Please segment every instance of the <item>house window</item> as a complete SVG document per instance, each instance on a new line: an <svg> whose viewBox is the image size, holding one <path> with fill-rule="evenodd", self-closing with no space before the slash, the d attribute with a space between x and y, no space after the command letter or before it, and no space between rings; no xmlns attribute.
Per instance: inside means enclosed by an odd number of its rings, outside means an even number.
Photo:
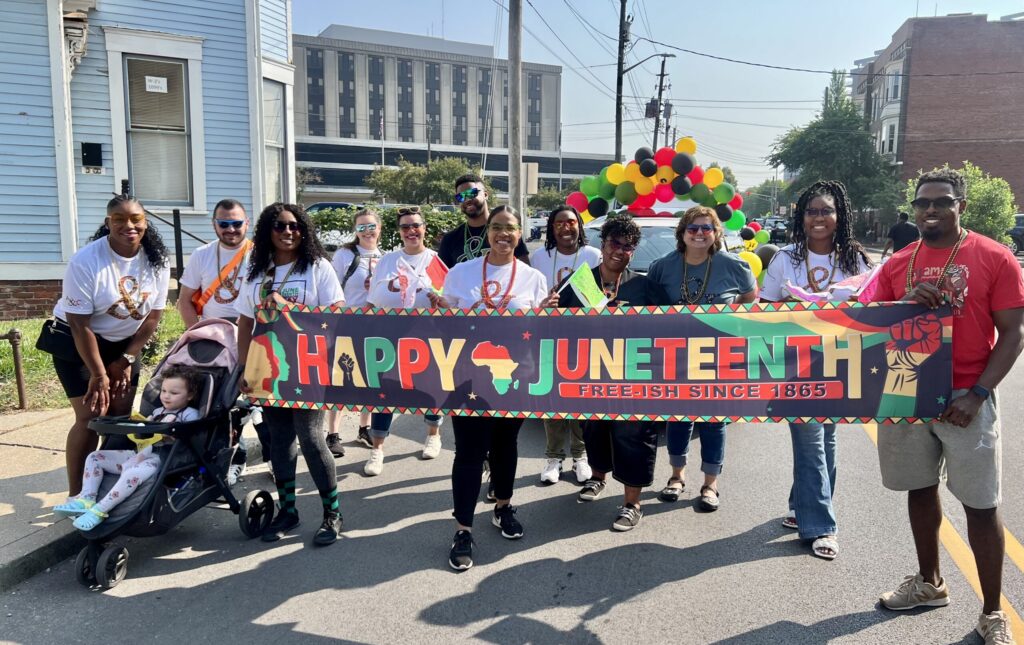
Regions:
<svg viewBox="0 0 1024 645"><path fill-rule="evenodd" d="M890 153L894 153L895 149L896 128L896 124L889 124L887 134L888 137L886 147L886 152Z"/></svg>
<svg viewBox="0 0 1024 645"><path fill-rule="evenodd" d="M890 79L889 99L894 101L900 99L900 87L901 79L900 72L898 69L893 71L893 74Z"/></svg>
<svg viewBox="0 0 1024 645"><path fill-rule="evenodd" d="M265 154L265 204L286 200L284 185L284 170L287 166L285 156L285 129L286 125L285 98L285 86L281 83L263 79L263 122Z"/></svg>

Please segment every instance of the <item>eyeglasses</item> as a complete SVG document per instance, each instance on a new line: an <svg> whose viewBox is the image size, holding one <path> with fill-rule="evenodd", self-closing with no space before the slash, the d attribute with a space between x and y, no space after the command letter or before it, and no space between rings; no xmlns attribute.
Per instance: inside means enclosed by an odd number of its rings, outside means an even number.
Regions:
<svg viewBox="0 0 1024 645"><path fill-rule="evenodd" d="M410 206L408 207L402 207L397 209L397 215L400 217L406 215L413 214L417 214L421 212L420 206Z"/></svg>
<svg viewBox="0 0 1024 645"><path fill-rule="evenodd" d="M455 194L454 199L455 202L460 204L467 200L473 199L478 196L481 191L478 187L473 187L463 191Z"/></svg>
<svg viewBox="0 0 1024 645"><path fill-rule="evenodd" d="M938 210L950 210L955 204L963 199L962 197L952 197L944 196L932 199L921 197L915 199L911 202L911 206L916 210L921 211L928 211L933 205Z"/></svg>
<svg viewBox="0 0 1024 645"><path fill-rule="evenodd" d="M693 234L700 232L708 233L714 230L714 226L710 224L690 224L686 226L686 232Z"/></svg>
<svg viewBox="0 0 1024 645"><path fill-rule="evenodd" d="M488 230L495 233L515 233L521 230L520 224L495 224L493 223L488 225Z"/></svg>
<svg viewBox="0 0 1024 645"><path fill-rule="evenodd" d="M411 230L418 230L424 226L424 222L413 222L411 223L407 223L399 224L399 228L404 231Z"/></svg>
<svg viewBox="0 0 1024 645"><path fill-rule="evenodd" d="M358 233L368 232L372 232L377 230L377 223L370 223L368 224L359 224L355 226L355 231Z"/></svg>
<svg viewBox="0 0 1024 645"><path fill-rule="evenodd" d="M553 225L556 228L578 228L578 222L574 219L570 220L562 220L554 222Z"/></svg>
<svg viewBox="0 0 1024 645"><path fill-rule="evenodd" d="M133 224L139 224L145 222L146 218L145 213L137 213L129 215L117 214L109 216L110 224L124 225L130 221Z"/></svg>
<svg viewBox="0 0 1024 645"><path fill-rule="evenodd" d="M805 217L815 218L820 216L825 217L829 217L835 215L837 211L833 208L829 207L823 208L809 208L805 209L804 214Z"/></svg>
<svg viewBox="0 0 1024 645"><path fill-rule="evenodd" d="M612 250L625 253L633 253L636 249L636 245L623 243L613 238L607 240L608 245L610 246Z"/></svg>
<svg viewBox="0 0 1024 645"><path fill-rule="evenodd" d="M273 230L280 233L289 230L287 231L297 232L301 230L298 222L285 221L275 220L272 226Z"/></svg>
<svg viewBox="0 0 1024 645"><path fill-rule="evenodd" d="M218 227L223 230L230 229L240 229L245 225L245 220L215 220Z"/></svg>

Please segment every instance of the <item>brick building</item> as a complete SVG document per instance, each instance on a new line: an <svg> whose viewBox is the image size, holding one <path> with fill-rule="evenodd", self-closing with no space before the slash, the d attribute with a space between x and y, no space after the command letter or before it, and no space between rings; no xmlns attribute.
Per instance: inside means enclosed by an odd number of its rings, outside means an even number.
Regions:
<svg viewBox="0 0 1024 645"><path fill-rule="evenodd" d="M851 74L853 99L863 108L880 151L897 168L903 180L947 162L956 167L967 159L992 175L1006 179L1019 199L1024 199L1024 113L1019 106L1024 105L1024 21L1020 13L994 21L983 15L955 14L946 16L908 19L894 34L889 45L868 58L857 60Z"/></svg>

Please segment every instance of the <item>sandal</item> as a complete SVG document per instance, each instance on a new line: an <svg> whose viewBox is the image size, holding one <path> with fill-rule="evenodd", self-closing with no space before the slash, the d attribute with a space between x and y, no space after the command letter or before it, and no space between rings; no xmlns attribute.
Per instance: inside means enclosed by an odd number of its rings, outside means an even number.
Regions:
<svg viewBox="0 0 1024 645"><path fill-rule="evenodd" d="M673 478L675 477L669 479L666 485L659 494L659 499L666 502L675 502L679 500L680 495L685 489L685 482L680 478Z"/></svg>
<svg viewBox="0 0 1024 645"><path fill-rule="evenodd" d="M788 511L788 513L782 521L782 526L787 529L798 530L798 525L797 520L794 513L792 511Z"/></svg>
<svg viewBox="0 0 1024 645"><path fill-rule="evenodd" d="M89 510L78 517L73 523L74 528L84 532L88 532L95 528L108 517L107 513L100 510L96 506L92 506Z"/></svg>
<svg viewBox="0 0 1024 645"><path fill-rule="evenodd" d="M814 540L812 544L812 553L816 556L826 560L834 560L839 552L839 546L835 536L830 535L828 536L822 536Z"/></svg>
<svg viewBox="0 0 1024 645"><path fill-rule="evenodd" d="M87 512L95 503L94 501L78 498L69 498L66 502L53 507L53 512L60 517L76 517Z"/></svg>
<svg viewBox="0 0 1024 645"><path fill-rule="evenodd" d="M706 512L713 512L718 510L720 503L720 494L716 489L709 485L703 485L700 490L700 498L698 504L700 509Z"/></svg>

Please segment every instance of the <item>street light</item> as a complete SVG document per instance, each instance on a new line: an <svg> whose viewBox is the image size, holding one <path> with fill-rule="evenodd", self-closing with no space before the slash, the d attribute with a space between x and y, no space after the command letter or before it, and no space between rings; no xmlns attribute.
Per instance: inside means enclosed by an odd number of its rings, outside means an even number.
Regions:
<svg viewBox="0 0 1024 645"><path fill-rule="evenodd" d="M655 53L622 70L619 76L620 81L617 86L616 103L615 136L615 162L621 161L622 157L622 102L621 79L624 75L650 59L657 57L661 57L664 65L664 59L676 56L673 54Z"/></svg>

